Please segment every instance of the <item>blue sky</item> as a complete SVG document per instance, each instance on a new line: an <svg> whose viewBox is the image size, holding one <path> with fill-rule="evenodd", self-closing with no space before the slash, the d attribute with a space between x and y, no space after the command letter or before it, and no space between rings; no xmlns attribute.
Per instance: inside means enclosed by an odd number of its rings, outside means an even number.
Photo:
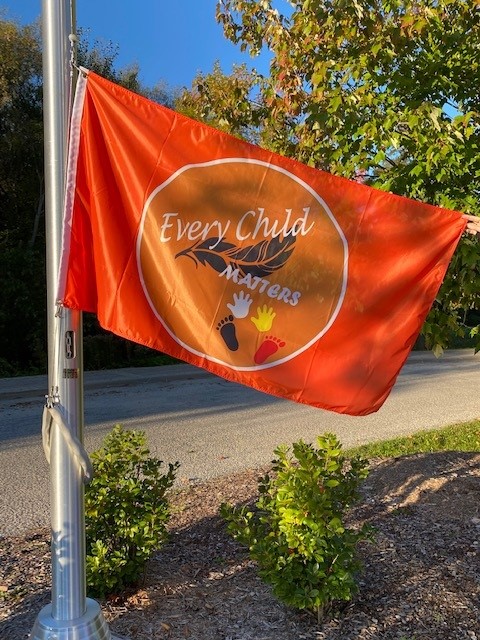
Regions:
<svg viewBox="0 0 480 640"><path fill-rule="evenodd" d="M143 85L152 86L163 79L172 87L190 87L193 79L198 71L209 72L217 59L225 73L230 73L233 63L244 63L264 73L268 72L268 57L254 59L224 38L221 26L215 20L216 0L141 0L137 2L130 0L76 0L77 26L89 30L90 39L114 43L120 48L116 66L120 67L136 62L140 68L140 78ZM41 13L42 0L0 0L0 12L9 19L14 19L21 24L32 23Z"/></svg>

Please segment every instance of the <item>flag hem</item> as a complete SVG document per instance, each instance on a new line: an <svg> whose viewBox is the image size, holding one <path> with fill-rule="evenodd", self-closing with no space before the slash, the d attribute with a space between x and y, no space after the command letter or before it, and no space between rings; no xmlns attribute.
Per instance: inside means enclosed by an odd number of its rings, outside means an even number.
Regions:
<svg viewBox="0 0 480 640"><path fill-rule="evenodd" d="M73 221L74 201L76 186L77 168L80 140L82 115L86 91L88 70L81 68L81 72L78 77L71 117L70 128L69 146L65 184L64 209L63 214L62 241L57 288L57 301L62 302L65 294L69 259L71 233Z"/></svg>

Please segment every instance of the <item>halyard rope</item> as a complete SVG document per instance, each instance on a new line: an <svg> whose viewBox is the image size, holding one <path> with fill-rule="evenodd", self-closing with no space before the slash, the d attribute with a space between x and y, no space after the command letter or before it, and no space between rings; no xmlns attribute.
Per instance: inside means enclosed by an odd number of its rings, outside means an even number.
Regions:
<svg viewBox="0 0 480 640"><path fill-rule="evenodd" d="M45 455L48 462L50 465L50 453L51 431L53 423L59 426L61 433L65 440L70 453L78 464L82 471L84 484L88 484L91 480L93 476L93 467L89 457L81 442L71 433L62 416L59 410L50 406L45 406L42 419L42 438Z"/></svg>

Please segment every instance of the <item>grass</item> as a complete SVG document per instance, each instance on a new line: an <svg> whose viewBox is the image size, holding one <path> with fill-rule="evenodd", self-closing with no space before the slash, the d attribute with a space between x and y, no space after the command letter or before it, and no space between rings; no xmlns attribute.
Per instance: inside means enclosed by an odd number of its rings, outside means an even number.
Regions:
<svg viewBox="0 0 480 640"><path fill-rule="evenodd" d="M440 429L415 433L411 435L368 444L346 450L345 454L349 457L356 455L366 458L386 458L397 457L419 453L427 453L441 451L480 451L480 418L473 421L451 425Z"/></svg>

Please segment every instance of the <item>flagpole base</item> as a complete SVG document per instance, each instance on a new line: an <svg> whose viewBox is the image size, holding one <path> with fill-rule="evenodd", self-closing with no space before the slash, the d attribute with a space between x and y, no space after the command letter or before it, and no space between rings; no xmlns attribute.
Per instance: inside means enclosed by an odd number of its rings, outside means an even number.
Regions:
<svg viewBox="0 0 480 640"><path fill-rule="evenodd" d="M97 602L87 598L86 602L87 606L85 614L81 617L76 619L67 621L54 619L52 615L52 604L48 605L42 608L37 617L30 635L30 640L127 640L112 634Z"/></svg>

